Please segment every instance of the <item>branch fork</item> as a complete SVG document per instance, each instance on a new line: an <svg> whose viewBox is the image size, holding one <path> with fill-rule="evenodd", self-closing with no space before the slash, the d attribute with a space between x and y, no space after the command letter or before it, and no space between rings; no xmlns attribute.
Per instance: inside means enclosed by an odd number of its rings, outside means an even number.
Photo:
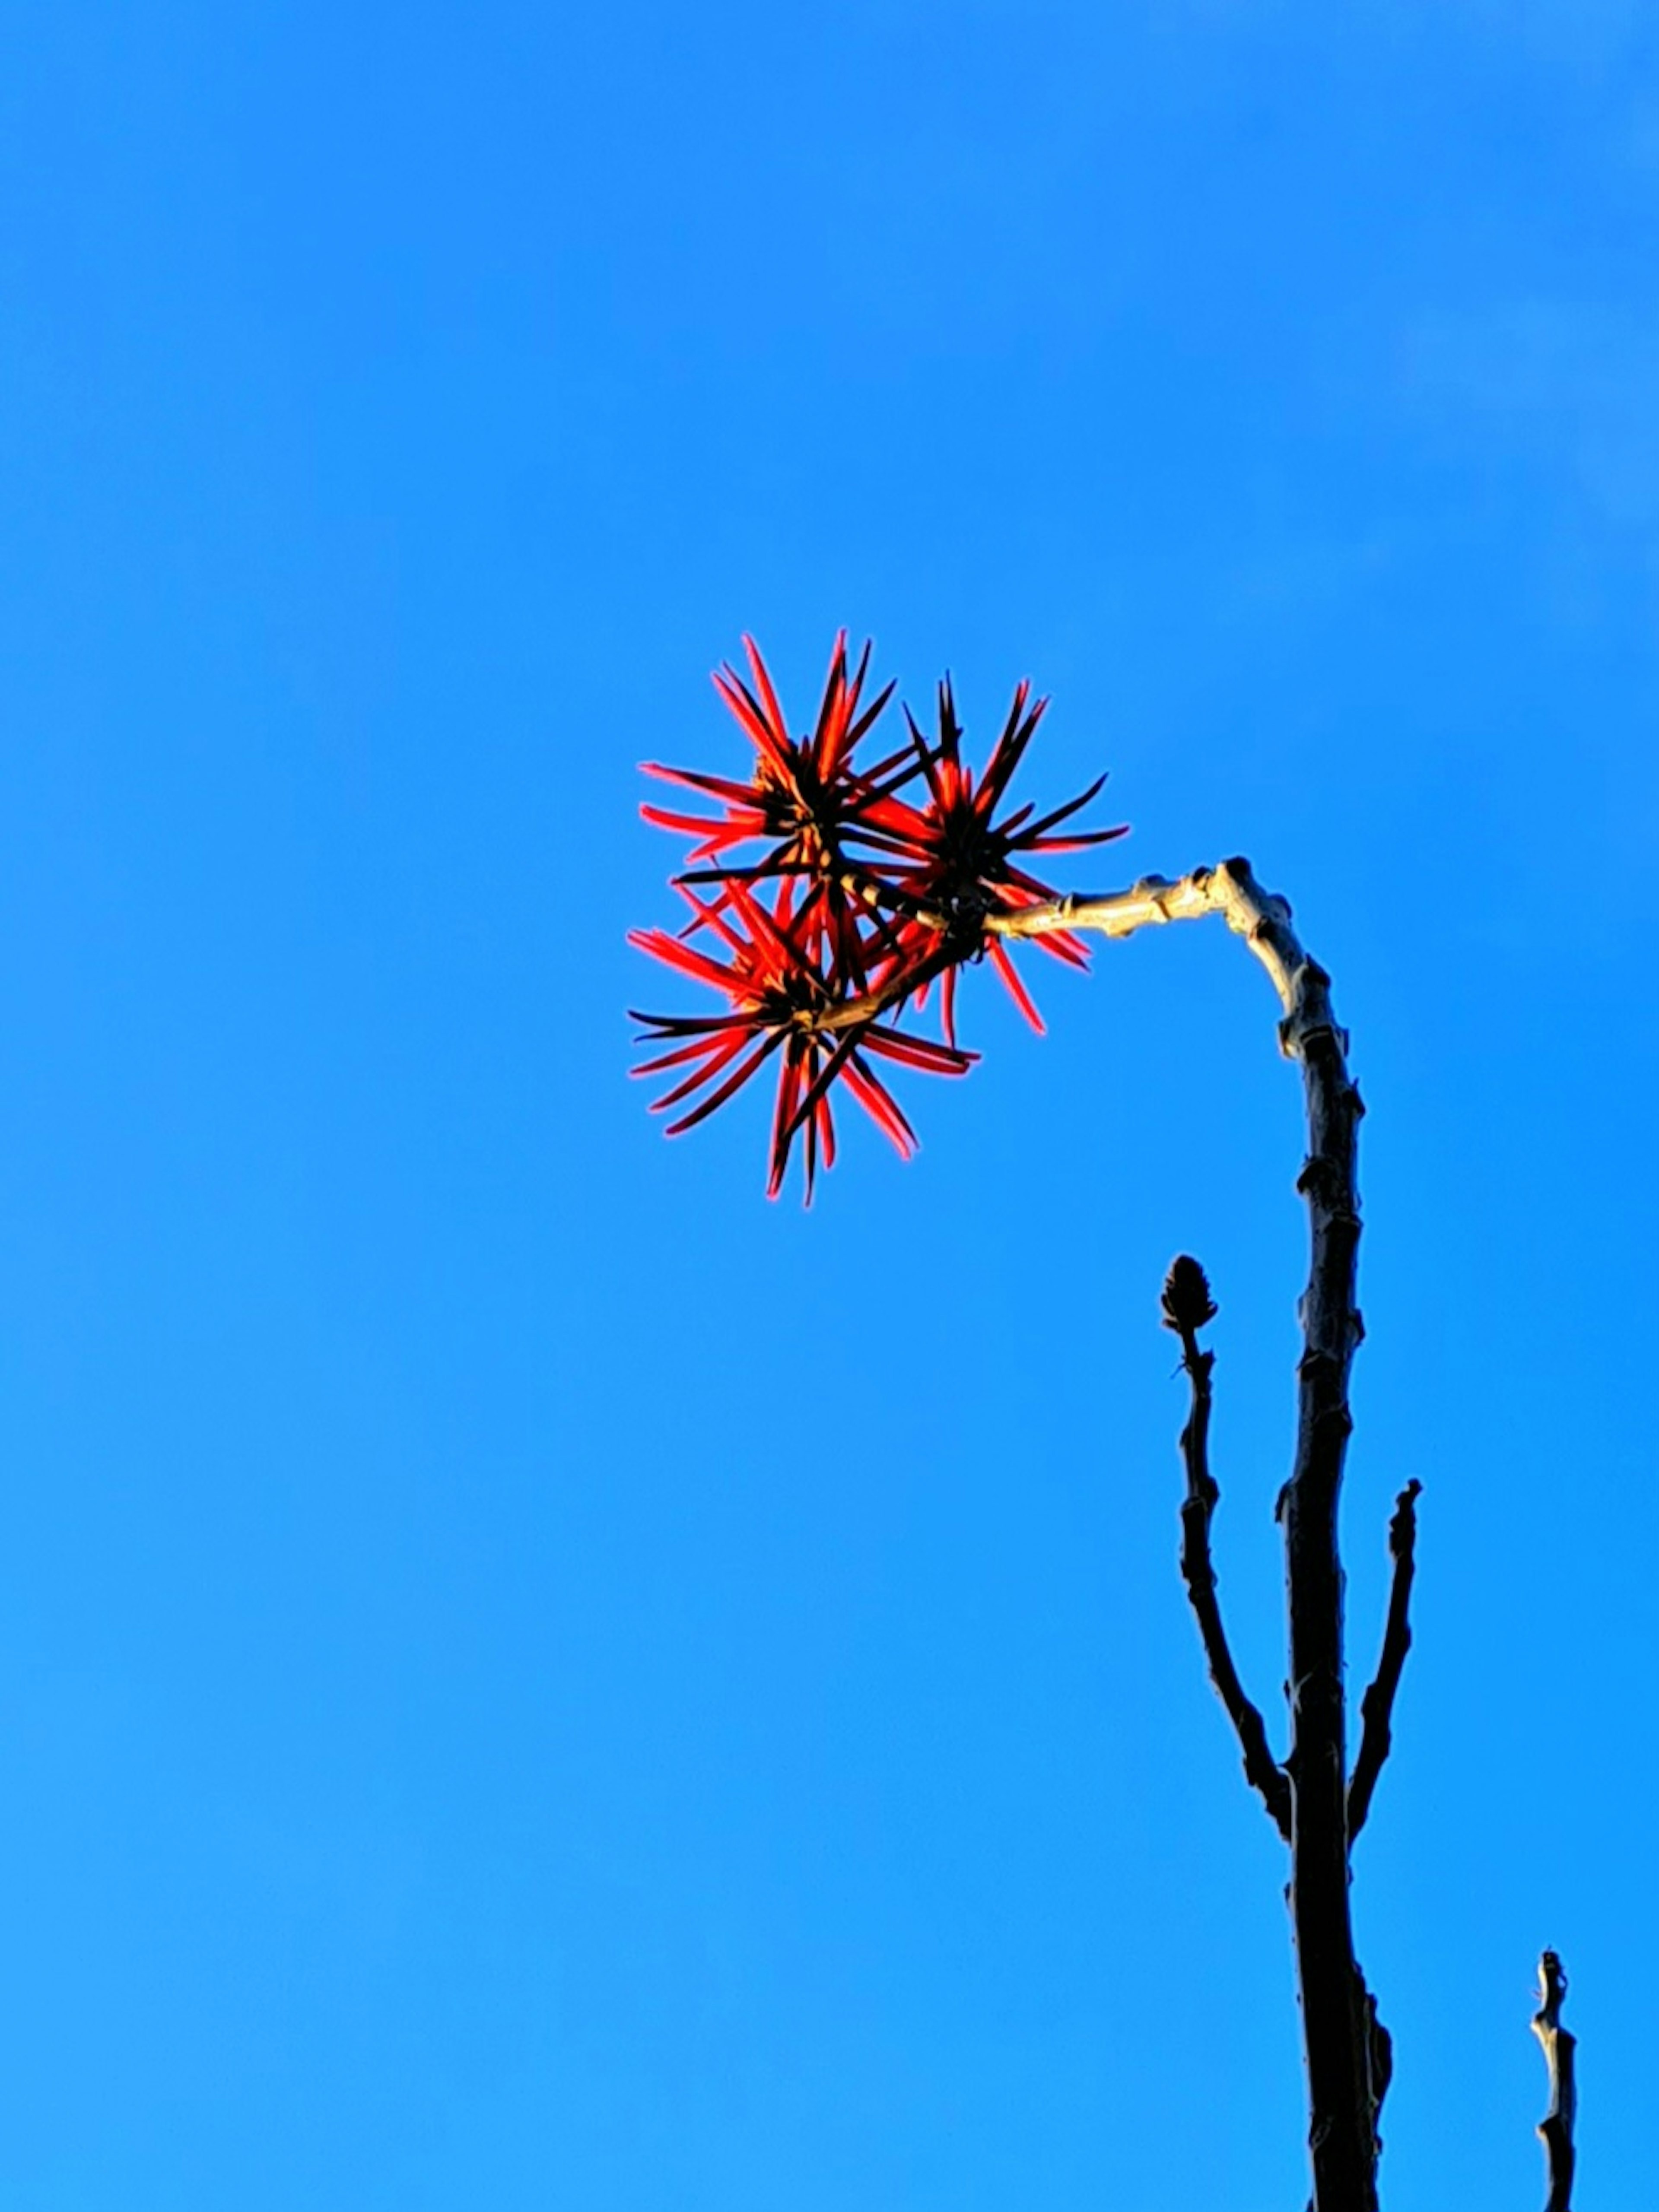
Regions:
<svg viewBox="0 0 1659 2212"><path fill-rule="evenodd" d="M1355 1176L1356 1132L1364 1106L1346 1068L1347 1038L1331 1010L1329 976L1297 938L1288 902L1263 890L1242 859L1170 882L1155 877L1102 899L1072 897L987 919L987 928L1012 938L1078 929L1121 938L1143 927L1218 914L1263 966L1280 1002L1280 1048L1302 1067L1309 1146L1298 1186L1308 1206L1311 1248L1309 1281L1299 1307L1304 1347L1297 1369L1297 1428L1292 1470L1279 1498L1290 1610L1290 1750L1282 1765L1273 1759L1260 1711L1244 1693L1222 1628L1209 1536L1217 1491L1206 1453L1213 1356L1198 1347L1197 1331L1215 1310L1200 1268L1178 1261L1165 1287L1165 1320L1181 1339L1192 1405L1181 1442L1188 1484L1182 1508L1182 1565L1212 1678L1242 1747L1246 1774L1291 1850L1290 1895L1302 2006L1316 2212L1375 2212L1378 2113L1390 2069L1388 2041L1355 1958L1350 1910L1350 1803L1344 1689L1342 1583L1336 1513L1349 1431L1348 1371L1361 1331L1354 1292L1360 1223ZM1399 1671L1386 1637L1383 1669L1370 1697L1369 1753L1362 1742L1362 1817L1388 1747L1387 1722ZM1401 1625L1409 1583L1396 1553L1395 1585Z"/></svg>

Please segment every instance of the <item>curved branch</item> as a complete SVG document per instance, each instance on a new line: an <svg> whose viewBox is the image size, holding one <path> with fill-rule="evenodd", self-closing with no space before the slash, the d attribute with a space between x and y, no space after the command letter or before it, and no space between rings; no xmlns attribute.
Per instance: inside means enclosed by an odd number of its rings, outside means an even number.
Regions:
<svg viewBox="0 0 1659 2212"><path fill-rule="evenodd" d="M1191 1383L1191 1408L1180 1440L1188 1489L1181 1508L1182 1537L1180 1565L1200 1634L1211 1677L1239 1741L1246 1779L1257 1792L1283 1839L1289 1844L1292 1831L1291 1792L1287 1776L1270 1753L1262 1715L1244 1691L1231 1653L1220 1613L1216 1577L1210 1547L1210 1522L1220 1492L1208 1468L1207 1445L1214 1353L1199 1348L1190 1309L1183 1315L1176 1295L1183 1268L1190 1269L1200 1289L1202 1304L1208 1306L1207 1285L1195 1261L1178 1260L1171 1269L1164 1299L1166 1324L1176 1332L1182 1346L1182 1365Z"/></svg>
<svg viewBox="0 0 1659 2212"><path fill-rule="evenodd" d="M1389 1548L1395 1568L1382 1646L1376 1677L1361 1700L1362 1737L1347 1791L1347 1823L1350 1844L1364 1826L1378 1777L1392 1746L1391 1723L1394 1703L1412 1638L1408 1607L1414 1572L1416 1524L1415 1502L1422 1486L1414 1478L1399 1495L1389 1527Z"/></svg>
<svg viewBox="0 0 1659 2212"><path fill-rule="evenodd" d="M1549 2075L1550 2107L1536 2130L1546 2148L1550 2191L1545 2212L1568 2212L1576 2160L1573 2136L1576 2118L1575 2036L1560 2025L1560 2011L1568 1981L1558 1954L1546 1949L1540 1959L1540 2007L1531 2023L1543 2051Z"/></svg>
<svg viewBox="0 0 1659 2212"><path fill-rule="evenodd" d="M1293 930L1289 903L1259 885L1247 860L1236 858L1173 880L1150 875L1123 891L1097 895L1072 895L1012 912L986 916L986 931L1017 939L1060 932L1089 930L1115 939L1127 937L1143 927L1220 914L1234 933L1243 936L1268 973L1284 1011L1279 1039L1287 1056L1301 1058L1304 1039L1318 1028L1335 1029L1328 1002L1328 978L1308 956Z"/></svg>
<svg viewBox="0 0 1659 2212"><path fill-rule="evenodd" d="M1342 1603L1337 1509L1351 1418L1347 1378L1363 1329L1354 1296L1360 1224L1355 1167L1361 1101L1346 1068L1347 1038L1332 1012L1329 977L1298 941L1287 902L1262 890L1245 860L1234 859L1173 881L1150 876L1126 890L1097 896L1071 896L981 918L982 931L1009 939L1082 929L1120 939L1146 927L1218 914L1265 968L1279 1000L1281 1050L1302 1067L1309 1152L1297 1185L1308 1205L1311 1249L1308 1285L1299 1310L1304 1345L1297 1370L1298 1426L1292 1472L1279 1497L1289 1597L1291 1747L1283 1771L1290 1792L1292 1869L1291 1895L1308 2071L1316 2212L1373 2212L1376 2203L1374 2062L1379 2045L1369 2018L1352 1934ZM855 1030L917 988L915 975L811 1018L815 1030ZM1197 1563L1209 1511L1200 1490L1183 1510Z"/></svg>
<svg viewBox="0 0 1659 2212"><path fill-rule="evenodd" d="M1146 927L1220 914L1234 933L1243 937L1270 976L1284 1011L1279 1042L1287 1056L1301 1058L1304 1039L1322 1028L1334 1029L1328 1005L1328 979L1304 951L1292 928L1289 902L1261 889L1245 859L1234 859L1173 880L1150 875L1121 892L1070 895L1015 910L984 915L979 926L988 934L1016 939L1085 929L1114 939L1124 938ZM823 1034L862 1026L910 996L921 984L963 957L960 948L942 945L919 969L897 973L881 988L803 1017L803 1025ZM918 908L916 917L944 929L944 920Z"/></svg>
<svg viewBox="0 0 1659 2212"><path fill-rule="evenodd" d="M1308 1285L1299 1310L1304 1345L1297 1369L1298 1427L1292 1472L1279 1497L1289 1601L1291 1748L1285 1763L1292 1807L1292 1910L1310 2106L1310 2140L1316 2212L1375 2212L1376 2147L1372 2054L1350 1918L1341 1570L1336 1517L1350 1418L1348 1374L1362 1328L1354 1294L1360 1228L1355 1167L1361 1101L1346 1070L1346 1038L1332 1013L1328 976L1300 945L1285 902L1262 890L1245 860L1233 860L1172 882L1155 878L1102 899L1071 897L986 920L985 927L1012 938L1086 928L1119 938L1146 926L1219 913L1266 969L1281 1004L1280 1048L1302 1066L1309 1146L1298 1186L1308 1204L1311 1251Z"/></svg>

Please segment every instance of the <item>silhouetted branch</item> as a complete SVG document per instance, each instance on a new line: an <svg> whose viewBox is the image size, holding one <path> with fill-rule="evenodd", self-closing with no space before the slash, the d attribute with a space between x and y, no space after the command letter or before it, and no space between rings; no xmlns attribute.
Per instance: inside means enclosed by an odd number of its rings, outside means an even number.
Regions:
<svg viewBox="0 0 1659 2212"><path fill-rule="evenodd" d="M1570 2200L1575 2166L1574 2128L1576 2119L1575 2036L1560 2025L1560 2012L1568 1981L1558 1954L1546 1949L1540 1960L1540 2008L1533 2016L1532 2027L1542 2047L1549 2075L1551 2106L1536 2130L1546 2148L1550 2191L1545 2212L1571 2212Z"/></svg>
<svg viewBox="0 0 1659 2212"><path fill-rule="evenodd" d="M1415 1502L1422 1486L1413 1478L1399 1495L1389 1528L1389 1548L1395 1565L1385 1632L1376 1675L1362 1700L1363 1734L1347 1790L1347 1824L1350 1845L1364 1826L1377 1779L1392 1745L1391 1722L1394 1703L1412 1638L1408 1607L1413 1577L1416 1526Z"/></svg>
<svg viewBox="0 0 1659 2212"><path fill-rule="evenodd" d="M1210 1522L1219 1493L1206 1459L1214 1353L1199 1348L1195 1332L1216 1313L1203 1271L1197 1261L1183 1255L1172 1263L1162 1297L1165 1325L1178 1334L1182 1347L1182 1364L1191 1383L1191 1406L1180 1440L1188 1487L1181 1508L1182 1534L1181 1568L1200 1633L1210 1674L1241 1745L1246 1778L1259 1794L1285 1843L1291 1838L1290 1783L1269 1750L1262 1715L1245 1693L1232 1658L1220 1614L1216 1577L1210 1547Z"/></svg>
<svg viewBox="0 0 1659 2212"><path fill-rule="evenodd" d="M1316 2212L1375 2212L1376 2148L1373 2067L1376 2049L1354 1950L1350 1909L1341 1567L1338 1546L1338 1508L1347 1437L1352 1429L1347 1387L1352 1355L1364 1331L1354 1297L1360 1225L1356 1174L1357 1133L1364 1106L1346 1066L1347 1038L1333 1014L1329 977L1300 944L1287 902L1261 887L1246 860L1234 859L1170 883L1156 878L1103 898L1071 897L986 920L985 927L1007 938L1085 928L1118 938L1147 926L1218 914L1265 968L1280 1003L1279 1045L1302 1068L1309 1150L1297 1184L1308 1206L1311 1263L1300 1310L1304 1346L1297 1369L1297 1433L1291 1473L1279 1496L1290 1618L1290 1747L1285 1766L1292 1805L1291 1895L1307 2067Z"/></svg>

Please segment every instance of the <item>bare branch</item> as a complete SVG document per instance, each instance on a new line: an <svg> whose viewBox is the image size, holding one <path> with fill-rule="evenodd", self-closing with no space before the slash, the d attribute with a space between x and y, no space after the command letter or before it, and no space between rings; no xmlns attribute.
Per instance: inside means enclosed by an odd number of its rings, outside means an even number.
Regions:
<svg viewBox="0 0 1659 2212"><path fill-rule="evenodd" d="M1199 1348L1195 1330L1214 1314L1206 1281L1198 1263L1183 1256L1172 1265L1164 1294L1164 1322L1181 1338L1183 1366L1191 1384L1191 1409L1180 1438L1188 1489L1181 1508L1182 1538L1180 1565L1200 1631L1211 1677L1240 1742L1246 1778L1259 1793L1282 1838L1289 1844L1292 1833L1289 1779L1270 1753L1262 1715L1243 1691L1224 1631L1210 1543L1210 1522L1219 1493L1208 1466L1207 1445L1214 1354Z"/></svg>
<svg viewBox="0 0 1659 2212"><path fill-rule="evenodd" d="M1316 2212L1375 2212L1376 2150L1373 2056L1350 1916L1341 1567L1338 1543L1338 1504L1351 1417L1347 1379L1363 1330L1354 1294L1360 1223L1356 1181L1357 1130L1364 1107L1346 1067L1347 1039L1332 1012L1329 977L1299 943L1286 901L1262 890L1246 860L1233 859L1172 882L1155 877L1104 896L1069 896L981 918L983 932L1011 939L1083 929L1120 939L1146 927L1218 914L1263 965L1280 1003L1279 1046L1302 1068L1309 1145L1298 1185L1308 1206L1311 1263L1301 1310L1304 1347L1297 1370L1297 1435L1292 1472L1279 1497L1289 1592L1291 1747L1282 1773L1290 1790L1292 1874L1290 1899L1296 1943L1310 2108L1310 2139ZM1199 1485L1182 1508L1199 1589L1214 1587L1206 1539L1212 1502ZM813 1028L857 1028L915 987L895 977L884 993L813 1016ZM1207 1363L1201 1376L1189 1364L1196 1406L1208 1382Z"/></svg>
<svg viewBox="0 0 1659 2212"><path fill-rule="evenodd" d="M1310 1270L1300 1310L1304 1346L1297 1371L1297 1437L1291 1474L1279 1497L1290 1610L1291 1747L1285 1765L1292 1806L1291 1906L1296 1943L1310 2108L1310 2140L1316 2212L1376 2212L1375 2051L1353 1944L1350 1909L1341 1569L1336 1520L1346 1448L1352 1425L1347 1385L1352 1356L1363 1332L1354 1295L1360 1224L1356 1181L1357 1129L1364 1108L1346 1067L1347 1040L1331 1009L1329 978L1295 936L1288 903L1262 890L1245 860L1234 860L1170 883L1154 878L1107 899L1066 899L986 921L986 927L1015 938L1058 929L1091 929L1121 937L1146 926L1219 913L1267 971L1281 1006L1280 1048L1302 1066L1309 1146L1298 1187L1308 1205Z"/></svg>
<svg viewBox="0 0 1659 2212"><path fill-rule="evenodd" d="M1091 930L1116 939L1150 926L1220 914L1231 931L1243 937L1268 973L1284 1011L1280 1043L1288 1056L1301 1058L1304 1039L1320 1028L1335 1030L1328 1002L1328 978L1308 956L1293 930L1288 902L1258 884L1247 860L1233 859L1172 881L1151 875L1122 892L1070 896L1011 913L987 915L984 928L1003 937L1028 938L1060 931Z"/></svg>
<svg viewBox="0 0 1659 2212"><path fill-rule="evenodd" d="M1408 1608L1413 1577L1416 1527L1415 1501L1422 1487L1413 1478L1399 1495L1389 1527L1389 1550L1395 1566L1384 1637L1376 1678L1361 1699L1362 1737L1347 1791L1347 1826L1350 1846L1364 1826L1378 1777L1392 1746L1392 1712L1406 1657L1413 1642Z"/></svg>
<svg viewBox="0 0 1659 2212"><path fill-rule="evenodd" d="M1219 913L1234 933L1243 937L1268 974L1285 1012L1279 1037L1286 1056L1300 1057L1304 1037L1321 1028L1334 1028L1328 1004L1328 978L1307 956L1291 927L1289 904L1256 883L1247 860L1234 859L1173 881L1152 875L1121 892L1068 896L1020 909L983 915L981 926L987 933L1010 939L1029 939L1058 932L1091 931L1111 939L1127 938L1143 927ZM924 981L963 957L961 945L942 945L919 970L896 974L883 988L803 1017L804 1025L824 1033L860 1027L907 998ZM915 917L945 931L945 919L917 907Z"/></svg>
<svg viewBox="0 0 1659 2212"><path fill-rule="evenodd" d="M1571 2212L1570 2199L1576 2160L1574 2130L1576 2119L1575 2036L1560 2025L1560 2012L1568 1981L1558 1954L1546 1949L1541 1955L1539 1967L1540 2008L1533 2016L1532 2027L1542 2047L1549 2075L1550 2106L1537 2131L1546 2148L1549 2188L1546 2212Z"/></svg>
<svg viewBox="0 0 1659 2212"><path fill-rule="evenodd" d="M1364 1328L1354 1296L1360 1224L1356 1174L1357 1133L1364 1106L1346 1066L1347 1037L1334 1018L1328 975L1300 945L1287 902L1259 885L1247 861L1237 858L1172 881L1152 876L1117 894L1065 897L980 918L979 931L1009 939L1082 929L1119 939L1144 927L1218 914L1263 965L1280 1003L1279 1047L1302 1069L1309 1151L1297 1186L1307 1202L1311 1249L1308 1285L1300 1306L1304 1347L1297 1368L1297 1433L1292 1471L1279 1496L1290 1612L1290 1751L1279 1774L1290 1794L1291 1895L1307 2063L1316 2212L1376 2212L1377 2030L1370 2024L1352 1931L1344 1673L1343 1580L1338 1540L1338 1506L1351 1417L1348 1372ZM1190 1460L1182 1565L1197 1608L1215 1595L1206 1537L1214 1498L1193 1476ZM917 988L920 975L808 1017L812 1030L855 1030ZM1200 1400L1207 1412L1208 1358L1194 1346L1187 1368L1194 1387L1194 1434L1202 1434ZM927 972L963 956L942 943ZM1231 1678L1240 1708L1251 1709Z"/></svg>

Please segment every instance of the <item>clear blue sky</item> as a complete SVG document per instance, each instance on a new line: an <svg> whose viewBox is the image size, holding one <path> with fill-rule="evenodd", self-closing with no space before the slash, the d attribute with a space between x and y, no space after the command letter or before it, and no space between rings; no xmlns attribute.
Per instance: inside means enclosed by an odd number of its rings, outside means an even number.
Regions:
<svg viewBox="0 0 1659 2212"><path fill-rule="evenodd" d="M1028 773L1054 804L1111 769L1106 882L1236 853L1294 901L1335 978L1370 1111L1363 1261L1369 1330L1346 1510L1357 1692L1375 1649L1393 1492L1424 1482L1417 1647L1394 1761L1357 1851L1360 1944L1400 2070L1384 2120L1393 2212L1541 2202L1543 2070L1527 2030L1536 1954L1552 1943L1582 2033L1586 2203L1652 2203L1655 717L1659 690L1659 40L1620 1L118 8L36 1L9 13L0 168L0 2191L16 2212L1267 2212L1304 2202L1304 2118L1280 1852L1239 1773L1175 1572L1182 1395L1155 1303L1163 1267L1189 1248L1221 1305L1217 1524L1223 1591L1258 1695L1282 1670L1273 1504L1286 1462L1303 1230L1295 1074L1277 1059L1265 982L1216 927L1103 950L1086 981L1034 963L1051 1034L1034 1039L987 977L963 1011L985 1062L966 1084L899 1080L924 1150L853 1130L818 1203L769 1205L763 1102L666 1146L626 1077L628 1003L691 1004L623 944L670 913L672 846L637 823L646 757L735 767L742 750L706 680L744 629L803 708L833 633L871 634L919 706L943 666L977 744L1030 673L1055 701Z"/></svg>

